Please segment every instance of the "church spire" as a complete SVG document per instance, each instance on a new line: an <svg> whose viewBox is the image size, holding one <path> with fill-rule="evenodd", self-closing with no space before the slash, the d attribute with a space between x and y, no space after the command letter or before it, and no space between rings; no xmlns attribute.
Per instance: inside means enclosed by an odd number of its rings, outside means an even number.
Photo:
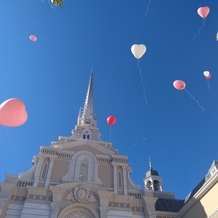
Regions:
<svg viewBox="0 0 218 218"><path fill-rule="evenodd" d="M96 120L96 115L94 111L94 100L93 83L93 68L90 75L90 77L89 81L86 95L84 105L82 109L80 109L79 113L78 120L77 124L80 125L85 124L93 126L96 126L97 118Z"/></svg>

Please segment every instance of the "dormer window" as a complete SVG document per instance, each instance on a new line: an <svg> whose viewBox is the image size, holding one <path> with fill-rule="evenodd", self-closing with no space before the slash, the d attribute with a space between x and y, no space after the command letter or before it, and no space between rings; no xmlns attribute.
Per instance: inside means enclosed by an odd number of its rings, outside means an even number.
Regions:
<svg viewBox="0 0 218 218"><path fill-rule="evenodd" d="M90 123L88 119L86 119L85 122L87 124L89 124Z"/></svg>
<svg viewBox="0 0 218 218"><path fill-rule="evenodd" d="M91 139L91 134L90 130L86 129L84 131L83 129L82 136L83 139L89 139L87 140Z"/></svg>

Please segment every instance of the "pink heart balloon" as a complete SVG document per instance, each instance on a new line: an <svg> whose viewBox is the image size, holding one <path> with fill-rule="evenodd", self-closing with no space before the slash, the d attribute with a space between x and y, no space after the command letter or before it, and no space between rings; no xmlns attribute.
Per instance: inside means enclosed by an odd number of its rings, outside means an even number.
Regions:
<svg viewBox="0 0 218 218"><path fill-rule="evenodd" d="M2 125L10 127L16 127L21 125L25 123L28 117L28 115L26 111L26 108L23 102L20 100L16 98L12 98L3 102L0 106L0 125Z"/></svg>
<svg viewBox="0 0 218 218"><path fill-rule="evenodd" d="M206 6L204 7L200 7L197 11L197 12L199 15L200 16L203 18L206 18L210 11L210 8Z"/></svg>

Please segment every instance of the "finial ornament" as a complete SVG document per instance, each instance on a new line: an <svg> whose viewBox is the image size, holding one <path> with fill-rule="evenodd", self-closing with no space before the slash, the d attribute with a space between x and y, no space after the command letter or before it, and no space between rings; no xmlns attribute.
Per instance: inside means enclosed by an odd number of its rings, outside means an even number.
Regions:
<svg viewBox="0 0 218 218"><path fill-rule="evenodd" d="M150 155L149 158L149 165L151 171L152 169L152 164L150 159Z"/></svg>

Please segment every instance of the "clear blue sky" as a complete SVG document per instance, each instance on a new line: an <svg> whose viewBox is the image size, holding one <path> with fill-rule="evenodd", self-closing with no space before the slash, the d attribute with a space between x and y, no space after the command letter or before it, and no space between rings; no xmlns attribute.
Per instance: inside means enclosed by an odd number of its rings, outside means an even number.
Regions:
<svg viewBox="0 0 218 218"><path fill-rule="evenodd" d="M0 3L0 103L14 96L24 101L29 115L28 121L22 127L12 128L0 126L0 181L4 181L4 174L17 174L28 170L32 165L32 156L39 154L39 146L49 146L51 141L57 141L59 136L71 136L71 131L76 124L78 112L84 101L90 72L94 64L94 93L95 108L98 113L98 126L102 135L101 140L110 141L110 129L106 122L108 116L113 115L117 117L117 122L112 128L112 135L113 147L119 150L119 154L129 156L129 163L133 169L132 178L135 183L143 186L143 179L148 168L148 159L150 155L154 169L158 170L163 179L164 191L176 192L176 198L183 199L198 183L206 174L213 160L218 159L218 45L216 34L218 30L218 2L214 0L150 0L148 14L144 17L149 0L65 0L63 9L57 7L53 8L46 0L29 0L23 1L5 0ZM148 102L145 106L137 61L129 50L133 44L145 44L148 52L139 60ZM188 91L195 97L204 108L204 112L186 92L174 89L173 82L178 79L184 80ZM197 9L202 6L209 6L211 10L205 21L205 25L198 36L192 40L202 25L202 18L198 16ZM210 81L210 92L203 73L207 69L212 75ZM28 39L31 34L38 36L38 42L33 42Z"/></svg>

